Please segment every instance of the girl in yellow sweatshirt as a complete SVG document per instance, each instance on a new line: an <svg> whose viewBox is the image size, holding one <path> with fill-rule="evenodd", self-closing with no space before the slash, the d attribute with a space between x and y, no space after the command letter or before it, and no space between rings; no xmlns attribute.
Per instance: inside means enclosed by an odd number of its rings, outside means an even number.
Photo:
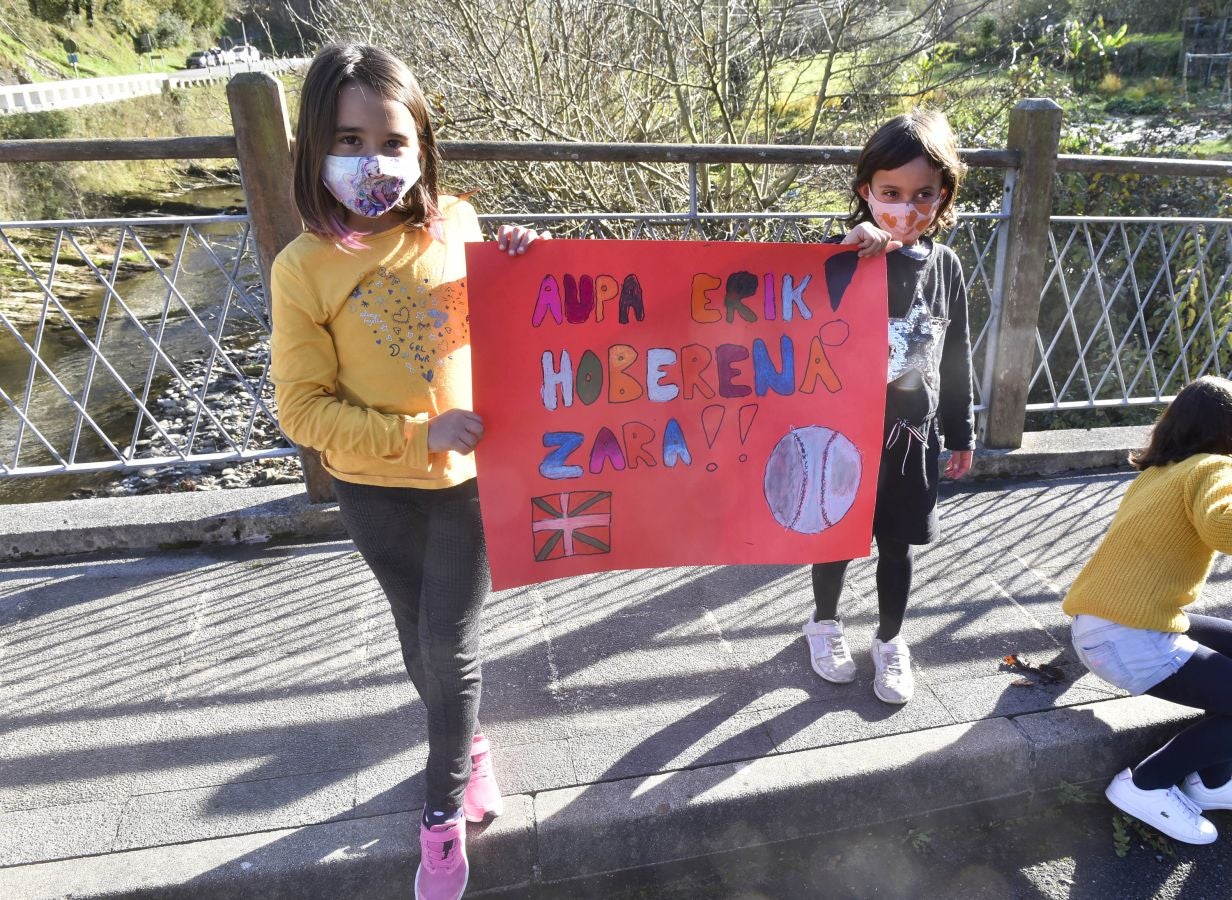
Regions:
<svg viewBox="0 0 1232 900"><path fill-rule="evenodd" d="M480 613L490 585L472 451L483 435L483 423L471 409L470 350L464 243L483 239L475 212L467 202L438 193L439 156L424 96L408 68L393 55L370 46L333 44L318 52L303 84L296 138L294 196L307 231L284 249L274 262L272 284L272 368L282 430L297 443L321 450L323 464L334 479L342 522L390 601L406 668L427 710L428 753L416 896L430 900L457 900L468 879L465 823L501 813L502 800L493 775L488 740L476 732L481 673L479 659ZM531 230L503 226L497 242L514 256L538 236Z"/></svg>
<svg viewBox="0 0 1232 900"><path fill-rule="evenodd" d="M1129 487L1105 537L1068 592L1062 608L1073 617L1072 638L1078 657L1095 675L1135 695L1144 693L1206 711L1206 715L1136 766L1117 775L1105 791L1111 803L1178 840L1201 845L1216 840L1216 828L1201 812L1213 809L1232 809L1232 648L1232 621L1186 613L1183 608L1197 600L1217 553L1232 553L1232 381L1205 376L1182 390L1156 423L1147 447L1131 455L1131 463L1142 472Z"/></svg>

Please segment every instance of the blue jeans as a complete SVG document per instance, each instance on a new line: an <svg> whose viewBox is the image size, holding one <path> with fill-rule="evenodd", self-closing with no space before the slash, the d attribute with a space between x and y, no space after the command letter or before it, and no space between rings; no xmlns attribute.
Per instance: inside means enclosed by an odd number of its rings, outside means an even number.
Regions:
<svg viewBox="0 0 1232 900"><path fill-rule="evenodd" d="M1155 678L1160 672L1173 667L1175 659L1166 654L1167 641L1141 640L1126 631L1144 635L1159 634L1116 625L1110 630L1095 622L1080 623L1081 617L1075 620L1074 646L1090 669L1115 685L1118 668L1128 673L1126 683L1117 685L1129 690L1147 681L1154 681L1144 692L1155 697L1205 711L1204 716L1184 729L1133 769L1133 784L1144 790L1164 789L1178 784L1191 773L1197 772L1208 789L1222 786L1232 778L1232 694L1227 687L1232 684L1232 621L1189 613L1189 629L1185 635L1172 635L1194 648L1178 667L1161 679ZM1111 641L1117 651L1112 655L1101 649L1093 655L1091 650Z"/></svg>
<svg viewBox="0 0 1232 900"><path fill-rule="evenodd" d="M433 490L362 485L335 479L335 489L343 524L389 600L407 672L427 710L429 756L425 769L425 807L451 815L459 809L471 767L471 741L476 729L481 689L480 640L482 607L491 587L475 479L453 487Z"/></svg>
<svg viewBox="0 0 1232 900"><path fill-rule="evenodd" d="M1134 695L1140 695L1177 672L1192 656L1198 645L1193 639L1183 634L1145 630L1126 626L1091 615L1078 615L1072 624L1071 637L1076 654L1087 669L1105 681Z"/></svg>

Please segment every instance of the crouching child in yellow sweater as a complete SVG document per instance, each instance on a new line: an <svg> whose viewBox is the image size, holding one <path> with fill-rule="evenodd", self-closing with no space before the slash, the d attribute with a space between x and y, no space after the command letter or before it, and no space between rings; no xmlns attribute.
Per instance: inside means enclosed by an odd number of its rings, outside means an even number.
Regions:
<svg viewBox="0 0 1232 900"><path fill-rule="evenodd" d="M1202 811L1232 808L1232 654L1232 621L1184 612L1183 608L1197 600L1217 553L1232 553L1232 381L1206 376L1183 389L1156 423L1147 446L1131 455L1130 461L1141 473L1129 487L1105 537L1070 589L1062 608L1073 617L1072 638L1078 657L1096 676L1133 694L1146 694L1206 711L1206 715L1136 766L1117 775L1105 791L1112 804L1178 840L1195 844L1213 843L1218 832Z"/></svg>

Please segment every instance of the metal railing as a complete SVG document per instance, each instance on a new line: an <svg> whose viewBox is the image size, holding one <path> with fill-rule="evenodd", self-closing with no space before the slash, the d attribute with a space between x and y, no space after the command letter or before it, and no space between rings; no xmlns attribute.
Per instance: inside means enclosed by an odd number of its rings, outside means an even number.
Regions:
<svg viewBox="0 0 1232 900"><path fill-rule="evenodd" d="M268 375L269 316L251 243L248 216L193 217L19 222L0 222L0 248L16 266L0 298L0 475L33 475L127 469L290 455L296 451L279 434Z"/></svg>
<svg viewBox="0 0 1232 900"><path fill-rule="evenodd" d="M0 475L38 475L147 468L286 456L296 451L279 433L268 374L269 318L247 215L126 219L0 222L0 250L17 265L0 297L0 404ZM693 214L675 215L569 216L484 215L480 221L490 235L504 222L531 220L577 236L603 226L603 235L642 239L706 239L811 241L826 238L840 229L840 213L762 214ZM973 344L980 353L995 295L992 259L1000 215L964 215L947 240L964 259L972 310Z"/></svg>
<svg viewBox="0 0 1232 900"><path fill-rule="evenodd" d="M238 77L229 86L237 136L147 141L0 141L0 161L76 159L239 157L250 215L200 218L0 223L0 251L18 262L0 281L0 477L280 456L295 452L278 433L268 377L268 315L263 289L274 254L299 231L289 198L290 142L280 88L270 79L248 83L264 92L256 101L243 100ZM991 446L1016 446L1025 413L1158 403L1199 374L1228 371L1232 306L1230 220L1048 217L1053 179L1058 171L1229 177L1232 163L1065 156L1013 142L1015 133L1039 136L1030 116L1047 115L1059 130L1059 108L1027 100L1012 117L1010 149L964 151L967 163L1004 171L1004 200L1001 212L963 215L945 239L961 258L966 273L977 374L977 402ZM489 234L502 221L544 224L567 236L818 241L839 229L840 213L712 213L698 208L698 167L719 163L822 165L850 164L856 148L719 146L455 143L441 145L445 159L679 164L690 188L688 208L670 213L499 214L480 217ZM4 285L25 279L26 304L14 304ZM21 248L41 241L41 264ZM310 496L313 490L311 454L305 454ZM72 256L78 278L64 278Z"/></svg>
<svg viewBox="0 0 1232 900"><path fill-rule="evenodd" d="M1232 219L1167 217L1093 217L1053 216L1049 237L1049 263L1036 338L1039 361L1032 374L1028 412L1157 404L1169 402L1182 386L1203 374L1225 375L1232 370L1232 233Z"/></svg>

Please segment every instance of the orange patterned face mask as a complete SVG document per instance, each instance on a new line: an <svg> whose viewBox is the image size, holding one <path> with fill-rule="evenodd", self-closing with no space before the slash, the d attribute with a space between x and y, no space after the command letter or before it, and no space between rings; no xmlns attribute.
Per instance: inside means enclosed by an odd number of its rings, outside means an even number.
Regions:
<svg viewBox="0 0 1232 900"><path fill-rule="evenodd" d="M931 224L942 197L940 196L928 201L889 203L881 201L872 196L871 190L866 198L873 216L873 224L891 234L894 239L912 244Z"/></svg>

